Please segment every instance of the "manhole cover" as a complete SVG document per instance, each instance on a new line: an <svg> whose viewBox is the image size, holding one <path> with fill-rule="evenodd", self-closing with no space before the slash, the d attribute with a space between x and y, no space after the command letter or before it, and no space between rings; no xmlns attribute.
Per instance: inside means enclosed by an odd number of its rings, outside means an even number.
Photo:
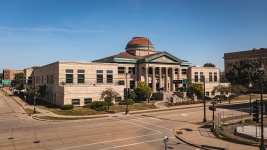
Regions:
<svg viewBox="0 0 267 150"><path fill-rule="evenodd" d="M182 131L178 131L175 133L179 134L183 134Z"/></svg>

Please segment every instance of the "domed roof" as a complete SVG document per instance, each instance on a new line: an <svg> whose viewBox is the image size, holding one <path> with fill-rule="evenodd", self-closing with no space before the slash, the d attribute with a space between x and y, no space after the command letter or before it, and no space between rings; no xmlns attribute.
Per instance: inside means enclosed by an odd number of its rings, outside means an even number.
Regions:
<svg viewBox="0 0 267 150"><path fill-rule="evenodd" d="M148 45L149 47L149 49L153 51L154 50L154 46L153 45L147 38L143 37L135 37L133 38L132 39L132 40L128 42L127 46L126 44L126 51L129 50L135 49L139 49L148 50Z"/></svg>

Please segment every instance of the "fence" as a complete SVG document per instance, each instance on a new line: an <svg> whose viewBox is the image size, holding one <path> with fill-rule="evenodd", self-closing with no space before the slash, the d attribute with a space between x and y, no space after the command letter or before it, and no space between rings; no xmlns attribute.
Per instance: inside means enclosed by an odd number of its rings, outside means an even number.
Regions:
<svg viewBox="0 0 267 150"><path fill-rule="evenodd" d="M241 117L244 115L248 115L250 111L250 108L239 108L241 109L227 110L223 110L217 113L214 113L214 128L213 130L218 133L219 129L222 125L231 124L237 123L238 121L242 121L246 119L244 118ZM240 116L240 118L236 119L234 119L234 117L237 117L235 116ZM228 120L228 119L225 118L230 118L228 117L232 117L233 119ZM252 116L251 116L248 118L252 118ZM248 117L247 117L246 117L247 120Z"/></svg>

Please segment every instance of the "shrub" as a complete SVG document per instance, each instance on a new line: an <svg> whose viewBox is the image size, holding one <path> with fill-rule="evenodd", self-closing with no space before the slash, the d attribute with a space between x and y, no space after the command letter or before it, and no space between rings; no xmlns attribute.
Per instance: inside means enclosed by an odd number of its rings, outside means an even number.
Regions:
<svg viewBox="0 0 267 150"><path fill-rule="evenodd" d="M238 97L238 95L234 94L233 94L228 97L231 99Z"/></svg>
<svg viewBox="0 0 267 150"><path fill-rule="evenodd" d="M69 110L74 108L74 105L70 104L67 104L63 105L62 109L65 110Z"/></svg>
<svg viewBox="0 0 267 150"><path fill-rule="evenodd" d="M149 99L152 100L157 100L157 98L153 96Z"/></svg>
<svg viewBox="0 0 267 150"><path fill-rule="evenodd" d="M82 107L85 108L90 108L90 103L86 104Z"/></svg>
<svg viewBox="0 0 267 150"><path fill-rule="evenodd" d="M93 102L87 105L90 105L88 107L92 108L90 109L99 110L104 110L104 109L107 104L106 102L102 101L95 101Z"/></svg>
<svg viewBox="0 0 267 150"><path fill-rule="evenodd" d="M131 99L128 99L128 105L133 105L134 103L135 102ZM126 101L124 100L123 100L119 102L119 105L126 105Z"/></svg>

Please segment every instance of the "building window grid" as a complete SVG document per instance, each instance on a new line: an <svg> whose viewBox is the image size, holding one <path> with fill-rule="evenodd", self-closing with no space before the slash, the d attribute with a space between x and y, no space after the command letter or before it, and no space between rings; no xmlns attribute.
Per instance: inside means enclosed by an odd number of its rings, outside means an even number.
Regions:
<svg viewBox="0 0 267 150"><path fill-rule="evenodd" d="M128 70L132 73L130 74L135 74L135 67L129 67Z"/></svg>
<svg viewBox="0 0 267 150"><path fill-rule="evenodd" d="M85 70L79 69L78 68L77 73L85 73Z"/></svg>
<svg viewBox="0 0 267 150"><path fill-rule="evenodd" d="M182 74L185 75L187 74L187 69L182 69Z"/></svg>
<svg viewBox="0 0 267 150"><path fill-rule="evenodd" d="M209 82L212 82L212 72L209 72Z"/></svg>
<svg viewBox="0 0 267 150"><path fill-rule="evenodd" d="M72 105L80 105L80 99L72 99Z"/></svg>
<svg viewBox="0 0 267 150"><path fill-rule="evenodd" d="M84 74L78 74L77 77L78 77L77 82L79 84L86 83L84 81L85 79Z"/></svg>
<svg viewBox="0 0 267 150"><path fill-rule="evenodd" d="M118 67L118 74L124 74L125 72L125 68L123 67Z"/></svg>
<svg viewBox="0 0 267 150"><path fill-rule="evenodd" d="M88 104L92 102L92 98L84 98L84 105Z"/></svg>
<svg viewBox="0 0 267 150"><path fill-rule="evenodd" d="M68 84L72 84L73 82L73 74L66 74L66 83Z"/></svg>
<svg viewBox="0 0 267 150"><path fill-rule="evenodd" d="M178 69L176 67L175 72L175 74L178 74Z"/></svg>
<svg viewBox="0 0 267 150"><path fill-rule="evenodd" d="M217 82L217 72L214 72L214 82Z"/></svg>

